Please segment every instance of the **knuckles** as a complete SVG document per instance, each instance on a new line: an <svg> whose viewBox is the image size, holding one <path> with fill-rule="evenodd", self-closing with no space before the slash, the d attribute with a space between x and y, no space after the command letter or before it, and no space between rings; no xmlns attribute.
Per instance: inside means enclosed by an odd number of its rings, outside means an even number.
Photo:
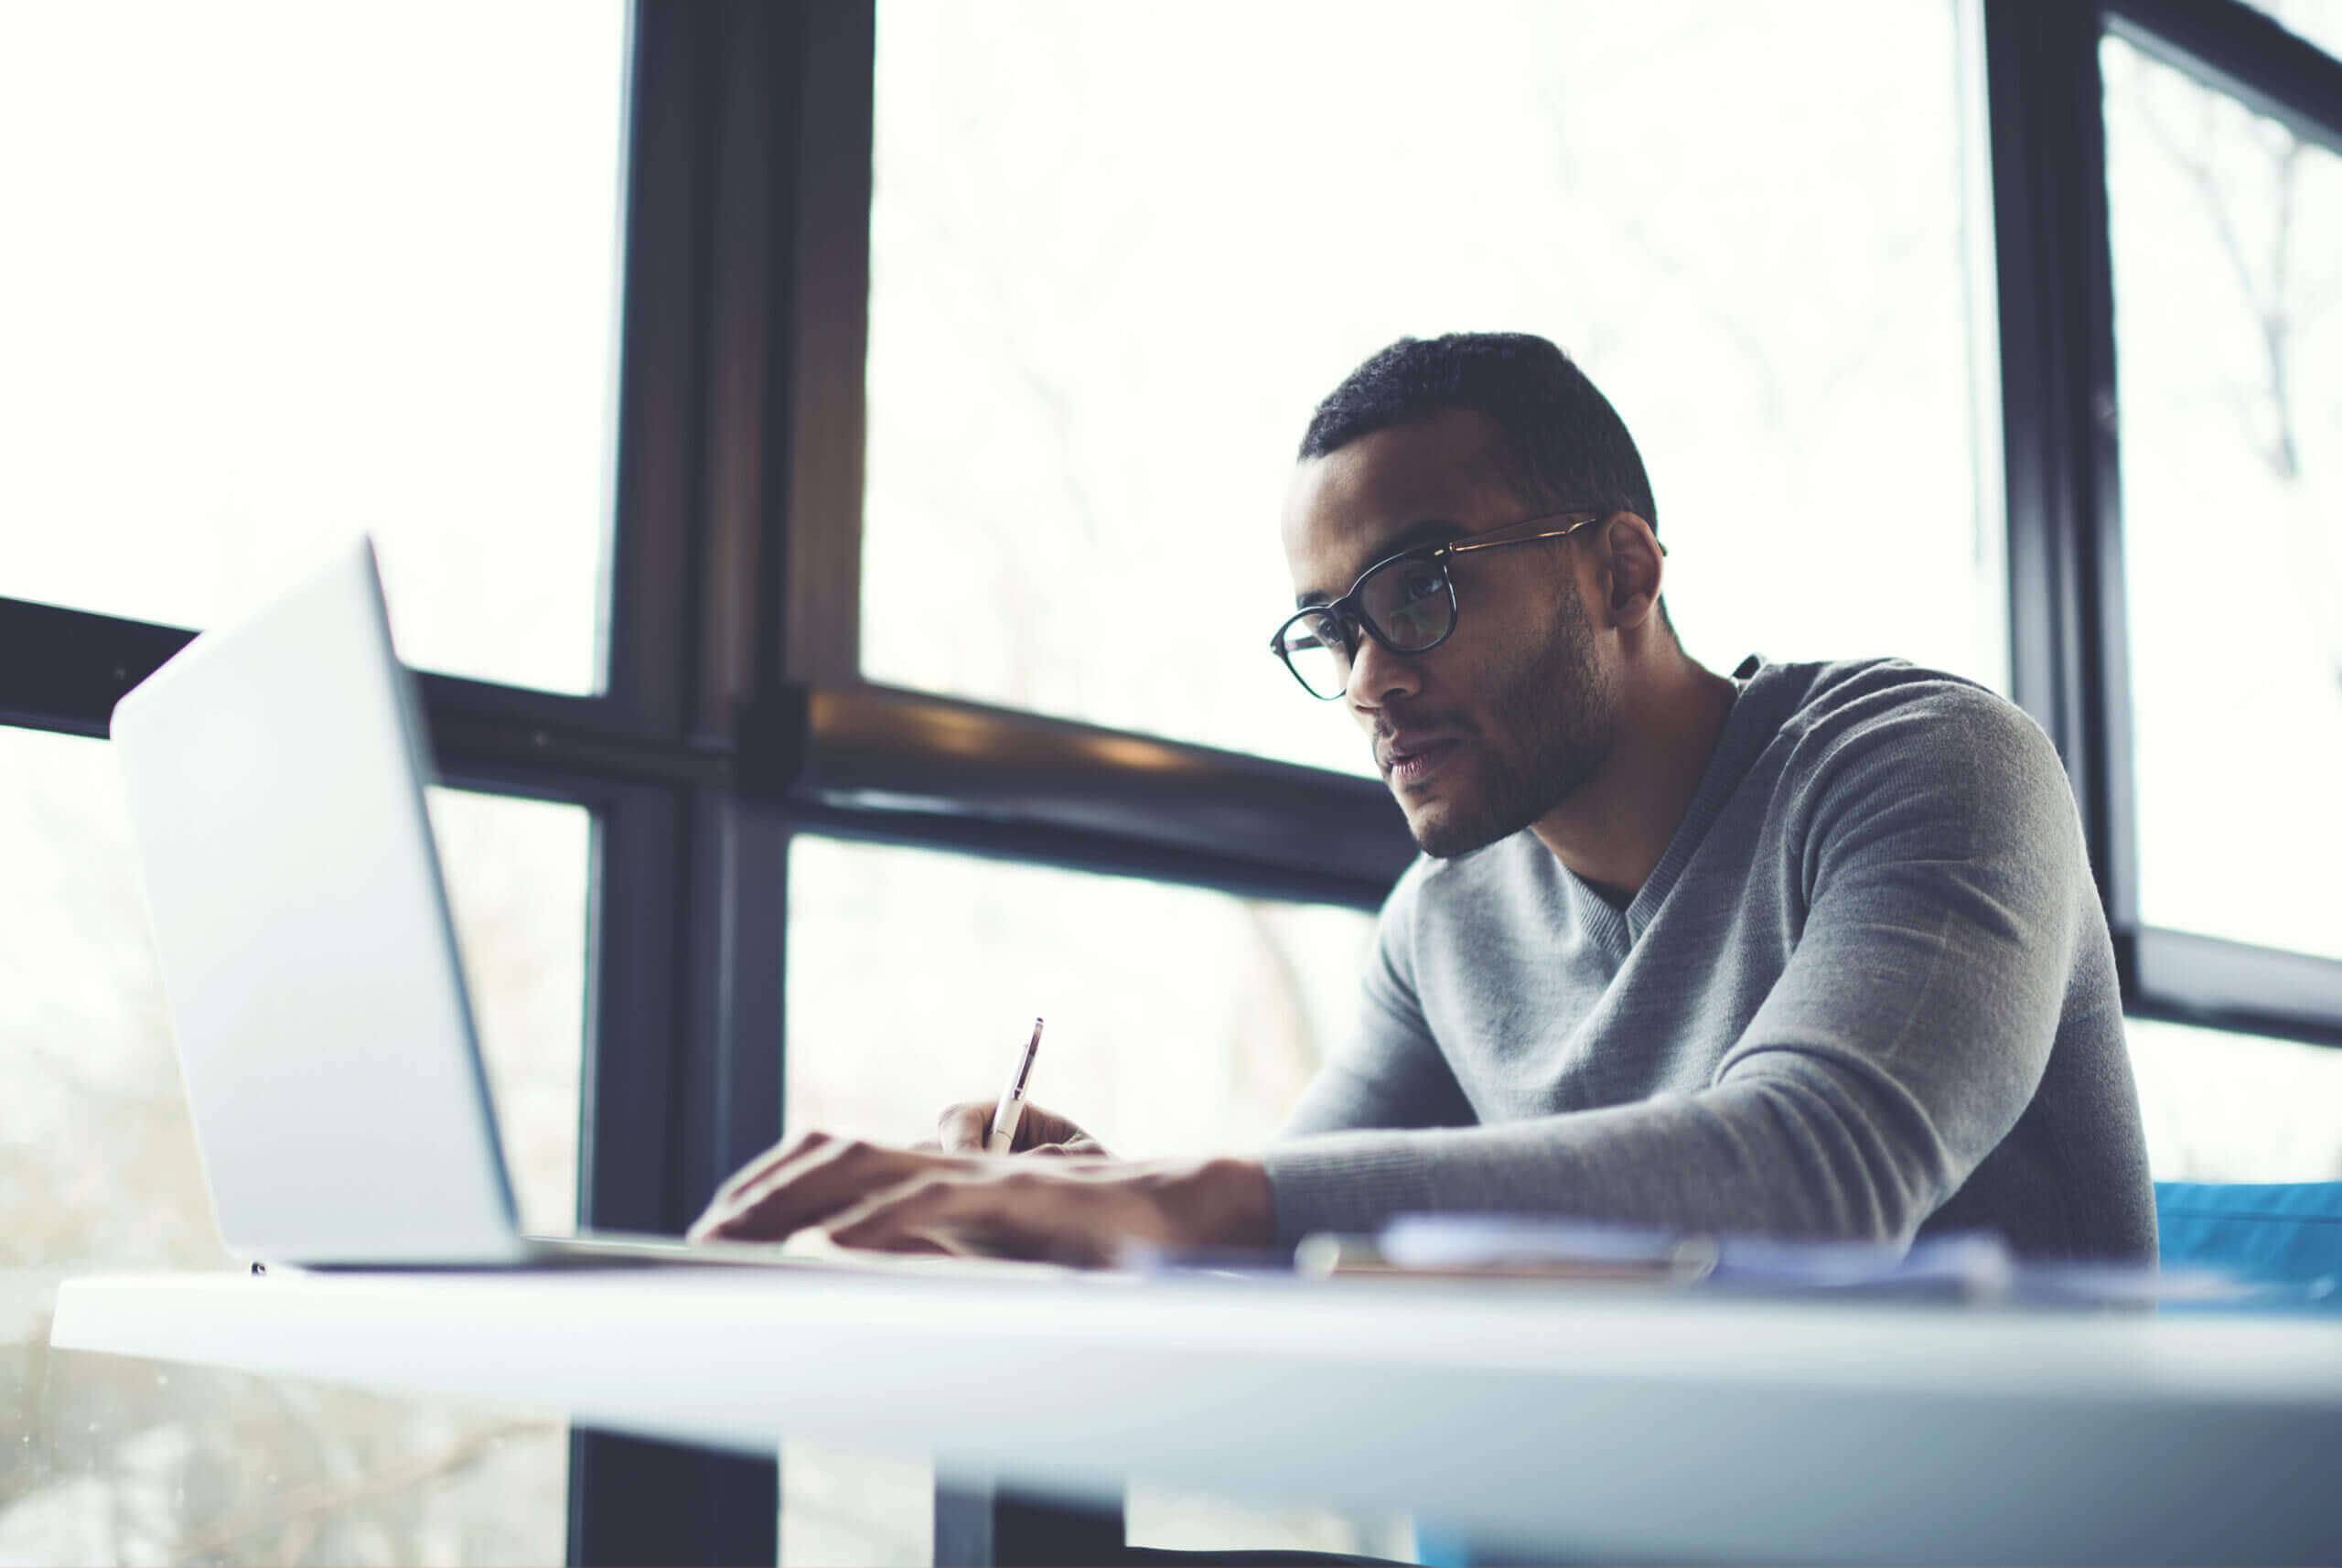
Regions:
<svg viewBox="0 0 2342 1568"><path fill-rule="evenodd" d="M687 1233L693 1239L769 1237L811 1223L863 1199L878 1199L873 1221L910 1203L931 1207L942 1201L966 1174L964 1160L937 1161L936 1154L908 1151L865 1139L807 1129L784 1139L726 1182ZM978 1134L990 1109L972 1101L947 1110L939 1124L948 1142L962 1129L974 1128Z"/></svg>
<svg viewBox="0 0 2342 1568"><path fill-rule="evenodd" d="M795 1135L784 1144L779 1157L767 1166L768 1174L773 1176L790 1165L810 1163L822 1165L858 1161L868 1157L876 1146L862 1138L841 1136L816 1130L808 1130Z"/></svg>
<svg viewBox="0 0 2342 1568"><path fill-rule="evenodd" d="M956 1184L951 1177L939 1174L929 1174L914 1178L899 1187L896 1196L896 1206L924 1206L935 1203L946 1197Z"/></svg>
<svg viewBox="0 0 2342 1568"><path fill-rule="evenodd" d="M939 1117L937 1123L940 1142L948 1149L959 1149L980 1144L991 1109L975 1102L960 1102L947 1108Z"/></svg>

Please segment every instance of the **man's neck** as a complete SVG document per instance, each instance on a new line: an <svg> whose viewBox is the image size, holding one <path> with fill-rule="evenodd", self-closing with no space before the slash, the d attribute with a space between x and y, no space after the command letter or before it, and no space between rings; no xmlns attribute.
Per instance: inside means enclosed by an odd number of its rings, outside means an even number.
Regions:
<svg viewBox="0 0 2342 1568"><path fill-rule="evenodd" d="M1641 689L1621 698L1622 719L1610 754L1595 776L1531 828L1537 837L1570 871L1617 907L1626 908L1648 880L1692 801L1736 695L1735 684L1681 655Z"/></svg>

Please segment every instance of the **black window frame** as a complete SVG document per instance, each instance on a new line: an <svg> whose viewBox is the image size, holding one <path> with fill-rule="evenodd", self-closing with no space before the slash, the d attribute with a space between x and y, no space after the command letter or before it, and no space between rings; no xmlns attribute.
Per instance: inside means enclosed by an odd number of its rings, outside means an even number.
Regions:
<svg viewBox="0 0 2342 1568"><path fill-rule="evenodd" d="M2082 811L2093 870L2114 941L2126 1014L2208 1027L2342 1047L2342 961L2147 924L2140 915L2138 822L2119 457L2120 425L2100 45L2110 34L2326 147L2342 153L2342 62L2238 0L1983 0L2000 317L1999 341L2008 507L2013 693L2057 741Z"/></svg>

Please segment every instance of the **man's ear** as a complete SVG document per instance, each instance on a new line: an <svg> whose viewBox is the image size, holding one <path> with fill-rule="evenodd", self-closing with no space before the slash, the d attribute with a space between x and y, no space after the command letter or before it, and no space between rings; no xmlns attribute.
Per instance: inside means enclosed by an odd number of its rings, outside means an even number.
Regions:
<svg viewBox="0 0 2342 1568"><path fill-rule="evenodd" d="M1638 514L1623 511L1613 514L1601 525L1599 552L1608 624L1623 630L1642 625L1653 616L1660 595L1664 570L1663 554L1650 524Z"/></svg>

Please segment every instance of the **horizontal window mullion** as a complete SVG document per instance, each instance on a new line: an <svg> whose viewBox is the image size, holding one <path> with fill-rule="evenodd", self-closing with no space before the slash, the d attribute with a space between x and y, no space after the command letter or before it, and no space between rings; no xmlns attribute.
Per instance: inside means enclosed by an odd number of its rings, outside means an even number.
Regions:
<svg viewBox="0 0 2342 1568"><path fill-rule="evenodd" d="M1352 904L1376 903L1414 854L1400 812L1376 781L1253 757L918 693L861 687L813 694L806 719L793 710L775 719L790 732L757 738L760 794L796 778L788 800L829 830L1229 888ZM724 786L742 779L734 746L722 736L686 741L628 719L609 699L565 696L425 671L417 675L436 763L451 785L592 804L615 785ZM115 702L192 639L195 632L95 613L0 598L0 723L103 736Z"/></svg>
<svg viewBox="0 0 2342 1568"><path fill-rule="evenodd" d="M195 633L178 628L34 602L0 597L0 724L103 736L115 702L191 640Z"/></svg>
<svg viewBox="0 0 2342 1568"><path fill-rule="evenodd" d="M1389 791L1373 779L885 687L815 691L809 698L805 760L789 793L795 805L833 810L872 823L897 813L927 842L942 821L959 818L1003 839L1026 835L1036 845L1119 846L1135 855L1349 887L1387 889L1416 851Z"/></svg>
<svg viewBox="0 0 2342 1568"><path fill-rule="evenodd" d="M509 778L517 781L560 778L688 785L722 781L731 776L731 746L721 737L683 740L626 722L597 699L574 699L425 673L420 675L423 703L435 757L444 770Z"/></svg>
<svg viewBox="0 0 2342 1568"><path fill-rule="evenodd" d="M722 741L687 743L630 717L608 698L570 696L421 671L417 675L435 751L451 773L521 784L521 792L572 799L570 788L528 788L530 779L567 778L691 783L722 779L729 769L728 747ZM115 703L194 639L195 631L60 607L0 597L0 725L105 736Z"/></svg>
<svg viewBox="0 0 2342 1568"><path fill-rule="evenodd" d="M637 765L586 772L575 756L559 749L521 761L505 760L506 746L500 744L491 755L459 745L453 750L435 740L435 771L429 782L454 789L578 805L599 811L622 794L644 789L662 790L714 783L720 786L729 775L721 760L678 761L628 759Z"/></svg>
<svg viewBox="0 0 2342 1568"><path fill-rule="evenodd" d="M2342 1047L2342 961L2149 926L2130 938L2131 983L2126 1007L2143 1015L2244 1032L2276 1036Z"/></svg>
<svg viewBox="0 0 2342 1568"><path fill-rule="evenodd" d="M2342 61L2289 31L2274 19L2236 0L2110 0L2105 11L2108 30L2151 55L2288 125L2299 135L2342 154Z"/></svg>

